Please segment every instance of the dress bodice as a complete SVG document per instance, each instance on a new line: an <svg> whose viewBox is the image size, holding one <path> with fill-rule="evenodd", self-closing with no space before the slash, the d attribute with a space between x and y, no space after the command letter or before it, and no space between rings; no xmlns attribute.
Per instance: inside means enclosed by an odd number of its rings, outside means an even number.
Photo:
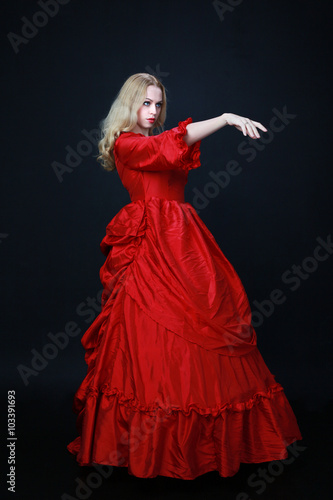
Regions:
<svg viewBox="0 0 333 500"><path fill-rule="evenodd" d="M146 200L155 197L184 202L184 190L187 180L189 170L200 166L200 140L189 147L183 139L187 124L192 122L191 117L179 123L178 126L155 136L147 136L131 132L121 133L115 143L114 154L117 170L123 184L129 193L132 202L139 200Z"/></svg>
<svg viewBox="0 0 333 500"><path fill-rule="evenodd" d="M139 200L144 200L146 201L153 197L163 198L169 200L175 200L180 202L184 202L184 190L187 180L187 173L180 171L169 171L153 172L132 170L124 168L118 170L123 184L128 191L132 202Z"/></svg>

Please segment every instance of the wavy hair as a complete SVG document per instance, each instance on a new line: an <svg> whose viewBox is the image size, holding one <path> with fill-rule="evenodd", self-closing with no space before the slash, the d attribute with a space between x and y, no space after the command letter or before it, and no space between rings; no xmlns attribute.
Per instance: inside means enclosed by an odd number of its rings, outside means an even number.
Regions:
<svg viewBox="0 0 333 500"><path fill-rule="evenodd" d="M128 132L132 130L137 123L137 112L142 105L146 97L146 90L148 86L153 85L161 89L162 93L162 104L160 114L153 127L148 131L149 135L153 135L153 131L157 128L161 133L166 117L166 90L162 83L154 76L147 73L138 73L131 76L125 81L112 105L108 114L104 120L100 123L101 133L101 138L98 143L99 155L97 159L107 171L111 171L116 169L113 151L115 142L121 132Z"/></svg>

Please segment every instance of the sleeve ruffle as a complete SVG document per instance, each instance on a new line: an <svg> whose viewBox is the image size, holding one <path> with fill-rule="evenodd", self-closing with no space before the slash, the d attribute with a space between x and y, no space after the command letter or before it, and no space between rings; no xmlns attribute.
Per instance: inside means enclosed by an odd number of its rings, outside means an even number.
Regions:
<svg viewBox="0 0 333 500"><path fill-rule="evenodd" d="M189 170L195 168L197 168L201 165L200 160L200 150L201 140L196 142L189 147L183 139L187 132L186 128L189 123L192 123L192 118L190 117L185 120L178 123L178 127L171 129L171 133L173 133L177 146L180 151L180 161L184 170Z"/></svg>
<svg viewBox="0 0 333 500"><path fill-rule="evenodd" d="M161 133L155 136L146 136L131 132L124 133L119 136L115 143L114 152L116 163L120 162L126 167L137 170L155 171L170 170L179 168L187 172L191 169L199 167L201 164L199 160L200 154L200 147L201 141L196 142L189 147L183 139L186 134L186 128L188 124L192 122L192 117L187 119L179 122L178 126Z"/></svg>

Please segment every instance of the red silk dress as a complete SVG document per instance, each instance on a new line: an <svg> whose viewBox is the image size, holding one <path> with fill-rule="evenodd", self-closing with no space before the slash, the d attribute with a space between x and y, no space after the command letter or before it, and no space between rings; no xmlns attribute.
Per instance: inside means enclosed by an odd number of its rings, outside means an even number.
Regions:
<svg viewBox="0 0 333 500"><path fill-rule="evenodd" d="M103 285L102 310L81 339L88 367L86 376L75 394L73 408L77 416L78 437L67 447L81 465L103 464L128 467L128 473L135 476L149 478L159 475L185 479L193 479L209 471L217 470L221 476L232 476L237 472L241 463L257 463L282 459L288 456L286 447L302 437L293 412L281 386L270 372L257 348L249 303L241 281L192 205L184 201L184 191L189 171L200 166L200 140L189 147L182 139L192 118L188 118L172 129L151 137L131 132L121 133L115 144L114 153L119 176L131 199L108 224L101 248L107 258L99 274Z"/></svg>

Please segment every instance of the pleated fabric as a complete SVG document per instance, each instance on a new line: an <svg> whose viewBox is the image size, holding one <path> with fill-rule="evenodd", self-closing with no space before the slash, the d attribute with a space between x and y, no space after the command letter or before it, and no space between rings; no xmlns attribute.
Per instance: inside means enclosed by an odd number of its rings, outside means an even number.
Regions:
<svg viewBox="0 0 333 500"><path fill-rule="evenodd" d="M282 387L268 369L257 347L256 334L251 324L251 311L245 291L237 274L192 206L184 201L184 188L189 170L199 166L200 141L189 148L181 138L186 134L186 126L193 121L189 118L176 127L157 136L146 137L141 134L124 133L117 139L114 153L118 172L132 200L110 221L100 248L107 257L99 275L103 286L102 311L83 336L87 374L75 395L73 408L77 416L78 437L67 447L81 465L101 464L127 467L130 474L140 477L166 476L191 479L215 469L222 476L232 476L237 472L241 463L257 463L286 458L288 445L302 438L296 419Z"/></svg>

